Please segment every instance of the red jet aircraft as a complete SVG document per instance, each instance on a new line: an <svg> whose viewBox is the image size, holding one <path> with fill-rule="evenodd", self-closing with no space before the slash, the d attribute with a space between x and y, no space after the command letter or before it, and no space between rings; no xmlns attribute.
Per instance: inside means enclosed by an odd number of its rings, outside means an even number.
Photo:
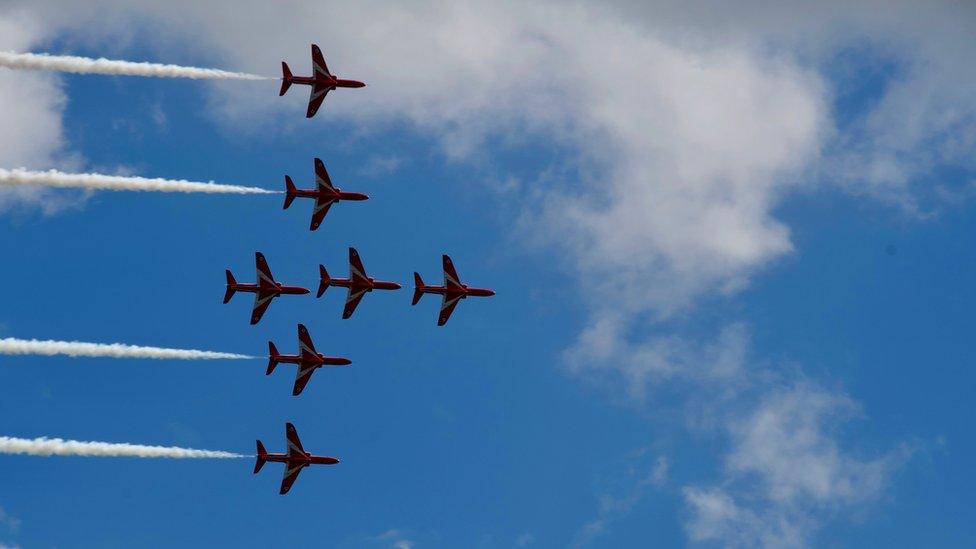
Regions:
<svg viewBox="0 0 976 549"><path fill-rule="evenodd" d="M298 323L298 332L299 354L295 355L283 355L279 354L273 342L269 342L269 361L266 375L271 375L278 363L289 363L298 365L292 396L298 396L306 386L315 370L324 366L342 366L351 364L351 360L340 357L331 357L321 354L316 351L305 326Z"/></svg>
<svg viewBox="0 0 976 549"><path fill-rule="evenodd" d="M314 158L316 189L297 189L289 175L285 175L286 193L283 209L287 209L296 197L309 198L315 199L310 226L310 230L315 231L324 219L331 205L342 200L353 201L363 201L369 198L367 194L352 192L346 192L334 187L323 163L319 158Z"/></svg>
<svg viewBox="0 0 976 549"><path fill-rule="evenodd" d="M237 291L256 294L250 322L253 325L258 323L273 299L282 295L295 295L308 294L311 290L301 287L284 285L275 281L262 252L256 252L255 256L256 260L257 280L256 284L241 284L236 281L230 270L226 270L226 290L223 303L228 303Z"/></svg>
<svg viewBox="0 0 976 549"><path fill-rule="evenodd" d="M350 246L349 251L350 277L348 279L336 278L331 278L324 266L320 264L320 283L316 297L321 297L329 286L348 287L348 292L342 318L347 320L351 316L359 303L367 292L371 292L375 289L384 290L396 290L401 288L400 284L394 282L378 281L368 276L357 251Z"/></svg>
<svg viewBox="0 0 976 549"><path fill-rule="evenodd" d="M313 75L309 77L297 77L292 74L287 64L283 60L282 65L283 77L279 95L283 96L292 84L311 85L311 94L306 115L307 119L313 117L323 102L328 92L337 88L360 88L365 87L365 83L353 80L341 79L330 73L321 51L317 45L313 44L311 48L312 55Z"/></svg>
<svg viewBox="0 0 976 549"><path fill-rule="evenodd" d="M444 286L426 286L418 272L414 272L415 288L412 305L416 305L424 293L442 294L443 299L438 320L438 326L442 326L447 322L455 307L461 299L465 299L469 296L482 297L489 297L496 294L492 289L475 288L462 284L451 260L447 255L443 255Z"/></svg>
<svg viewBox="0 0 976 549"><path fill-rule="evenodd" d="M295 428L291 423L286 423L286 433L287 453L268 453L260 440L256 440L257 452L257 459L253 473L258 474L265 462L280 462L285 463L285 469L279 493L283 495L288 492L303 468L313 464L323 464L330 465L340 463L338 458L326 456L316 456L304 451Z"/></svg>

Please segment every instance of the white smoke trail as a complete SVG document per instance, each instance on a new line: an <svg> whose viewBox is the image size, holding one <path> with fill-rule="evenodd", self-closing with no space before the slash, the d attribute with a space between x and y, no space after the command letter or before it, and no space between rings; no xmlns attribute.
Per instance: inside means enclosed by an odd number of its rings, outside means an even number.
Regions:
<svg viewBox="0 0 976 549"><path fill-rule="evenodd" d="M0 454L15 454L39 456L129 457L152 458L242 458L250 456L228 452L191 449L172 447L152 446L123 443L90 442L41 437L33 439L28 439L0 436Z"/></svg>
<svg viewBox="0 0 976 549"><path fill-rule="evenodd" d="M63 188L76 188L100 190L199 193L275 194L280 192L254 187L175 180L126 176L114 176L99 174L70 174L53 170L37 172L23 169L8 170L0 168L0 186L25 186L30 185Z"/></svg>
<svg viewBox="0 0 976 549"><path fill-rule="evenodd" d="M153 77L203 79L270 80L274 78L244 73L212 69L143 62L133 62L100 58L96 59L83 57L28 53L9 52L0 52L0 67L15 69L41 70L85 74L121 75Z"/></svg>
<svg viewBox="0 0 976 549"><path fill-rule="evenodd" d="M44 355L48 356L61 355L77 357L137 358L160 359L205 360L210 359L248 359L257 357L239 354L185 349L178 349L137 346L116 343L112 344L87 343L83 342L43 340L25 340L13 338L0 339L0 354L13 355Z"/></svg>

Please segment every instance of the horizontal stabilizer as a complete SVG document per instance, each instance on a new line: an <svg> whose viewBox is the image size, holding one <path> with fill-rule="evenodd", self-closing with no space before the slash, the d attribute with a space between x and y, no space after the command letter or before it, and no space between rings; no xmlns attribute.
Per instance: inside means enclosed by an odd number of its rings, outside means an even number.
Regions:
<svg viewBox="0 0 976 549"><path fill-rule="evenodd" d="M260 440L256 441L257 452L256 461L253 473L256 474L260 471L266 461L267 452L266 452L265 448Z"/></svg>
<svg viewBox="0 0 976 549"><path fill-rule="evenodd" d="M278 363L279 354L277 349L273 342L269 341L268 343L269 349L269 360L266 375L271 375Z"/></svg>
<svg viewBox="0 0 976 549"><path fill-rule="evenodd" d="M422 289L424 286L423 280L419 274L420 273L414 272L415 286L415 290L412 301L412 305L416 305L422 297L423 293Z"/></svg>
<svg viewBox="0 0 976 549"><path fill-rule="evenodd" d="M324 265L319 264L320 280L320 284L318 288L317 294L317 298L320 298L325 292L329 286L331 280L329 275Z"/></svg>
<svg viewBox="0 0 976 549"><path fill-rule="evenodd" d="M227 286L223 300L224 304L228 303L234 295L236 291L234 287L237 284L235 279L230 270L225 270L226 280L226 284Z"/></svg>
<svg viewBox="0 0 976 549"><path fill-rule="evenodd" d="M283 96L287 91L291 85L293 76L286 62L282 61L282 82L280 90L279 96Z"/></svg>
<svg viewBox="0 0 976 549"><path fill-rule="evenodd" d="M284 203L283 209L287 209L290 206L297 195L297 189L289 175L285 176L286 195Z"/></svg>

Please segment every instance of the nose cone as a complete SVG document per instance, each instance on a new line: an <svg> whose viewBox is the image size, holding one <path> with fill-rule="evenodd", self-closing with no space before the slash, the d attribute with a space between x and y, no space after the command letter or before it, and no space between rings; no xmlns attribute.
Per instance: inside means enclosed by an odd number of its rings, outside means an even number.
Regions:
<svg viewBox="0 0 976 549"><path fill-rule="evenodd" d="M391 287L393 288L391 289L398 290L402 288L402 286L398 283L393 282Z"/></svg>
<svg viewBox="0 0 976 549"><path fill-rule="evenodd" d="M363 82L359 81L351 81L351 83L350 87L357 88L362 88L366 86L367 85Z"/></svg>
<svg viewBox="0 0 976 549"><path fill-rule="evenodd" d="M353 362L352 361L346 358L339 358L335 361L337 365L349 365Z"/></svg>
<svg viewBox="0 0 976 549"><path fill-rule="evenodd" d="M310 290L306 288L296 288L296 294L299 295L309 294Z"/></svg>
<svg viewBox="0 0 976 549"><path fill-rule="evenodd" d="M496 292L493 290L487 290L487 295L490 296L495 296Z"/></svg>

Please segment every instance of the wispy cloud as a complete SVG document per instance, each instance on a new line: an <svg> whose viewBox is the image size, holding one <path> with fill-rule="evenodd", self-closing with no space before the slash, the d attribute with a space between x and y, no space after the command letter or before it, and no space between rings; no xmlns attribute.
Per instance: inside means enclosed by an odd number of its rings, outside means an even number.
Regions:
<svg viewBox="0 0 976 549"><path fill-rule="evenodd" d="M4 526L8 531L15 534L20 530L21 520L16 517L11 515L4 507L0 507L0 525Z"/></svg>
<svg viewBox="0 0 976 549"><path fill-rule="evenodd" d="M368 177L374 178L392 174L402 167L408 160L400 155L392 154L385 155L375 155L368 158L358 170L361 175Z"/></svg>
<svg viewBox="0 0 976 549"><path fill-rule="evenodd" d="M374 541L378 541L388 543L390 548L397 549L411 549L415 546L414 542L407 538L403 532L397 529L391 529L372 538Z"/></svg>
<svg viewBox="0 0 976 549"><path fill-rule="evenodd" d="M628 457L623 468L624 474L618 478L614 478L604 492L599 495L597 516L582 527L576 534L571 543L572 547L586 547L593 543L608 527L613 522L627 515L645 496L650 487L661 488L667 479L669 462L666 456L654 457L649 450L643 449Z"/></svg>

